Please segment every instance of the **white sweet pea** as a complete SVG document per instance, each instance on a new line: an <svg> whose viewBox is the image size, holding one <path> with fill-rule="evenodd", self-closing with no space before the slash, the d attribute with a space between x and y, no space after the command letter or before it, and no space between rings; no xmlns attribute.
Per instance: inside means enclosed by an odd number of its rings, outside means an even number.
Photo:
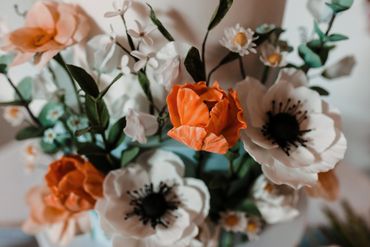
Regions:
<svg viewBox="0 0 370 247"><path fill-rule="evenodd" d="M112 4L113 8L113 11L109 11L104 14L104 17L109 18L119 16L123 16L126 12L131 6L132 5L132 1L130 0L114 0Z"/></svg>
<svg viewBox="0 0 370 247"><path fill-rule="evenodd" d="M129 66L128 67L129 63L129 57L127 55L123 55L125 56L122 56L121 61L121 65L120 63L121 67L120 68L122 73L124 74L122 75L127 75L131 73L131 70Z"/></svg>
<svg viewBox="0 0 370 247"><path fill-rule="evenodd" d="M89 40L86 46L86 58L88 66L93 70L99 73L109 73L118 67L117 65L119 64L122 56L122 52L120 48L116 45L114 36L107 35L103 33L102 35L98 35Z"/></svg>
<svg viewBox="0 0 370 247"><path fill-rule="evenodd" d="M149 36L150 34L151 33L157 29L157 27L155 26L146 26L144 27L139 21L135 20L135 22L137 26L137 31L130 29L128 30L128 34L133 38L137 39L141 42L142 41L145 45L150 46L154 45L153 44L153 39Z"/></svg>
<svg viewBox="0 0 370 247"><path fill-rule="evenodd" d="M3 116L5 120L13 126L18 126L22 124L26 118L26 113L23 107L19 106L8 106L4 108Z"/></svg>
<svg viewBox="0 0 370 247"><path fill-rule="evenodd" d="M341 130L340 117L337 111L330 108L328 104L322 100L318 93L306 87L307 79L299 80L305 77L303 72L291 70L282 70L281 74L276 83L268 89L257 80L252 78L247 78L236 86L236 90L239 94L239 98L249 125L248 129L241 131L241 139L247 152L260 164L265 175L273 182L277 184L286 184L297 189L303 186L314 186L318 180L318 174L334 169L337 163L343 159L347 145L346 140Z"/></svg>
<svg viewBox="0 0 370 247"><path fill-rule="evenodd" d="M326 78L330 79L334 79L342 77L349 76L351 73L356 64L356 62L355 57L351 55L352 56L347 56L341 59L341 60L325 69L323 73L323 76Z"/></svg>
<svg viewBox="0 0 370 247"><path fill-rule="evenodd" d="M148 143L147 142L147 138L145 137L153 135L158 131L159 125L156 117L152 115L145 113L139 112L132 109L131 108L126 116L126 126L124 130L125 134L133 139L133 141L137 141L142 144Z"/></svg>
<svg viewBox="0 0 370 247"><path fill-rule="evenodd" d="M235 232L245 232L245 231L247 224L245 213L241 212L237 212L230 211L226 212L222 212L220 215L220 224L226 231Z"/></svg>
<svg viewBox="0 0 370 247"><path fill-rule="evenodd" d="M122 169L112 171L106 176L103 186L104 197L98 200L96 206L102 228L108 236L113 237L113 247L183 247L187 247L199 232L198 226L203 223L209 212L210 195L206 186L203 181L192 178L184 178L185 166L182 160L174 154L167 151L157 150L145 153L138 158L136 162Z"/></svg>
<svg viewBox="0 0 370 247"><path fill-rule="evenodd" d="M252 53L257 53L256 48L255 50L256 45L253 41L255 40L254 36L254 32L251 28L246 29L239 24L236 24L236 26L225 29L224 33L224 37L220 40L220 44L226 48L233 52L239 53L240 56L244 56L249 54Z"/></svg>
<svg viewBox="0 0 370 247"><path fill-rule="evenodd" d="M328 6L325 4L331 1L327 0L307 0L307 7L312 16L314 17L317 22L328 22L331 18L333 14L333 10Z"/></svg>
<svg viewBox="0 0 370 247"><path fill-rule="evenodd" d="M298 192L289 187L285 185L276 185L271 182L267 180L265 176L261 175L256 181L252 189L253 197L260 212L267 223L272 224L288 221L298 216L299 214L297 207L299 200Z"/></svg>
<svg viewBox="0 0 370 247"><path fill-rule="evenodd" d="M153 51L146 47L142 48L140 49L142 50L136 50L131 52L131 55L137 58L138 60L134 65L134 71L137 72L144 68L145 66L149 65L153 67L153 68L157 68L158 66L158 62L155 57L155 53Z"/></svg>

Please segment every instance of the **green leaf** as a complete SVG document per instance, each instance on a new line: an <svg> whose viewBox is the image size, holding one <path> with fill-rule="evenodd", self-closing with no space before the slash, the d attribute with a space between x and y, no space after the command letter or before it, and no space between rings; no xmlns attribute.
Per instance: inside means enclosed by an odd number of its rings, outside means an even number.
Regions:
<svg viewBox="0 0 370 247"><path fill-rule="evenodd" d="M301 44L299 47L299 53L300 57L304 60L305 64L311 68L317 68L322 66L324 64L322 64L320 56L318 55L314 52L305 44Z"/></svg>
<svg viewBox="0 0 370 247"><path fill-rule="evenodd" d="M42 109L38 117L39 120L42 125L42 126L47 127L51 127L55 125L56 121L51 120L48 116L49 113L56 108L60 107L64 107L63 106L61 103L57 102L49 102L51 103L47 103Z"/></svg>
<svg viewBox="0 0 370 247"><path fill-rule="evenodd" d="M121 157L121 166L124 167L128 165L130 163L138 156L140 152L140 148L138 147L132 147L123 151Z"/></svg>
<svg viewBox="0 0 370 247"><path fill-rule="evenodd" d="M113 157L109 154L106 153L104 149L100 147L93 143L89 143L87 142L85 143L78 143L77 148L77 153L81 155L85 155L89 160L98 170L104 172L106 175L110 171L114 169L117 169L119 167L112 167L112 162L115 162L114 157Z"/></svg>
<svg viewBox="0 0 370 247"><path fill-rule="evenodd" d="M99 90L97 85L95 81L91 75L87 73L84 69L74 65L67 65L68 70L70 71L73 77L79 85L84 92L90 96L97 98L99 95Z"/></svg>
<svg viewBox="0 0 370 247"><path fill-rule="evenodd" d="M203 64L201 60L200 54L198 49L194 47L192 47L189 51L184 62L185 66L187 70L194 80L195 82L204 81L206 80L206 77Z"/></svg>
<svg viewBox="0 0 370 247"><path fill-rule="evenodd" d="M21 101L17 100L17 101L4 102L0 102L0 106L22 106L25 104Z"/></svg>
<svg viewBox="0 0 370 247"><path fill-rule="evenodd" d="M16 140L20 141L23 140L31 139L35 138L39 138L43 136L44 130L45 129L33 126L29 126L27 127L22 129L18 132L16 136Z"/></svg>
<svg viewBox="0 0 370 247"><path fill-rule="evenodd" d="M323 44L321 40L317 39L316 39L309 41L307 44L308 47L312 50L320 49L320 46L321 48Z"/></svg>
<svg viewBox="0 0 370 247"><path fill-rule="evenodd" d="M0 58L0 73L5 74L8 72L8 68L11 63L12 63L14 56L13 54L4 54L6 55L1 55Z"/></svg>
<svg viewBox="0 0 370 247"><path fill-rule="evenodd" d="M2 74L6 74L8 69L8 68L6 64L0 64L0 73Z"/></svg>
<svg viewBox="0 0 370 247"><path fill-rule="evenodd" d="M111 128L108 135L108 142L111 147L115 148L124 137L125 135L123 129L125 128L126 124L126 118L124 117L120 119L111 127Z"/></svg>
<svg viewBox="0 0 370 247"><path fill-rule="evenodd" d="M264 32L258 33L257 31L254 38L259 38L254 41L254 42L257 46L261 45L263 43L268 40L271 40L271 42L276 42L278 41L280 36L285 30L280 27L275 27L272 29L266 29L266 31L269 30L268 32Z"/></svg>
<svg viewBox="0 0 370 247"><path fill-rule="evenodd" d="M102 128L103 130L107 129L107 128L109 124L109 118L110 118L108 110L106 105L103 99L99 98L95 99L95 98L89 95L85 95L85 101L86 113L92 127L97 128Z"/></svg>
<svg viewBox="0 0 370 247"><path fill-rule="evenodd" d="M328 96L330 93L325 89L321 87L317 86L313 86L309 88L317 92L322 96Z"/></svg>
<svg viewBox="0 0 370 247"><path fill-rule="evenodd" d="M139 82L145 94L151 103L153 100L153 99L150 88L150 82L145 73L139 70L138 75Z"/></svg>
<svg viewBox="0 0 370 247"><path fill-rule="evenodd" d="M230 9L233 3L233 0L220 0L219 3L219 5L213 16L209 25L208 28L209 31L216 27L226 15Z"/></svg>
<svg viewBox="0 0 370 247"><path fill-rule="evenodd" d="M43 140L41 140L40 145L41 148L44 153L49 154L55 154L59 149L59 147L54 143L50 143L46 142Z"/></svg>
<svg viewBox="0 0 370 247"><path fill-rule="evenodd" d="M221 66L227 64L236 60L241 56L237 53L231 52L227 54L220 62L218 66Z"/></svg>
<svg viewBox="0 0 370 247"><path fill-rule="evenodd" d="M150 10L150 17L152 21L157 27L158 29L165 38L169 41L174 41L174 38L172 36L163 25L162 23L157 17L154 10L153 9L151 5L147 4L149 6Z"/></svg>
<svg viewBox="0 0 370 247"><path fill-rule="evenodd" d="M322 42L324 40L326 36L324 32L323 33L319 26L317 22L315 20L314 25L314 30L315 32L319 37Z"/></svg>
<svg viewBox="0 0 370 247"><path fill-rule="evenodd" d="M354 0L332 0L331 3L326 3L335 13L339 13L347 10L352 7L353 1Z"/></svg>
<svg viewBox="0 0 370 247"><path fill-rule="evenodd" d="M348 37L344 35L340 34L331 34L330 36L329 34L328 40L332 42L336 42L346 40L348 39Z"/></svg>
<svg viewBox="0 0 370 247"><path fill-rule="evenodd" d="M123 75L122 73L119 73L107 87L100 93L99 98L103 98L109 90Z"/></svg>
<svg viewBox="0 0 370 247"><path fill-rule="evenodd" d="M18 91L19 91L23 98L24 99L27 101L31 101L32 99L32 85L33 81L31 77L27 77L23 79L22 79L17 86ZM17 94L15 94L15 98L19 100L19 98Z"/></svg>
<svg viewBox="0 0 370 247"><path fill-rule="evenodd" d="M239 210L246 213L247 215L252 216L261 216L261 214L258 208L255 203L251 200L246 199L240 207Z"/></svg>
<svg viewBox="0 0 370 247"><path fill-rule="evenodd" d="M261 25L256 28L256 32L258 35L262 35L270 33L277 28L276 27L274 24L267 24L265 23Z"/></svg>

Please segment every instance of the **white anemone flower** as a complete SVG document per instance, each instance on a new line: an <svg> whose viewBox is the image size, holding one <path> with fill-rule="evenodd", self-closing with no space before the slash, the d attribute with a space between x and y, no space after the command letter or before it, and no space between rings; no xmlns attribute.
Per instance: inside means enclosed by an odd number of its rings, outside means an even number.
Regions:
<svg viewBox="0 0 370 247"><path fill-rule="evenodd" d="M20 106L8 106L4 108L3 116L5 120L13 126L18 126L22 124L26 118L26 114L24 108Z"/></svg>
<svg viewBox="0 0 370 247"><path fill-rule="evenodd" d="M276 67L284 67L287 63L284 52L282 52L279 46L274 46L270 44L266 44L261 47L261 54L260 59L264 64L264 65L275 68Z"/></svg>
<svg viewBox="0 0 370 247"><path fill-rule="evenodd" d="M112 4L113 8L113 11L109 11L104 14L104 17L109 18L119 16L123 16L132 5L132 1L130 0L114 0Z"/></svg>
<svg viewBox="0 0 370 247"><path fill-rule="evenodd" d="M257 53L256 48L255 50L256 45L253 41L257 38L254 37L254 32L251 28L246 29L239 24L236 24L236 26L225 29L224 33L224 37L220 40L220 44L228 49L233 52L237 53L241 56L243 56L247 55L251 53Z"/></svg>
<svg viewBox="0 0 370 247"><path fill-rule="evenodd" d="M127 136L131 137L133 141L137 141L142 144L148 143L147 142L147 136L151 136L155 134L157 131L159 127L159 125L156 117L147 113L139 112L133 109L129 109L129 110L126 116L126 126L124 130L124 132Z"/></svg>
<svg viewBox="0 0 370 247"><path fill-rule="evenodd" d="M297 207L299 200L299 196L297 191L285 185L277 185L267 180L265 176L261 175L256 181L252 189L253 197L256 203L256 205L265 221L269 224L273 224L288 221L298 216L299 215L299 211Z"/></svg>
<svg viewBox="0 0 370 247"><path fill-rule="evenodd" d="M139 21L135 20L135 22L137 26L137 31L133 29L129 29L128 32L129 35L133 38L137 39L141 42L142 41L145 45L150 46L152 46L154 42L153 43L153 39L149 36L153 31L157 30L157 27L152 25L148 26L143 26Z"/></svg>
<svg viewBox="0 0 370 247"><path fill-rule="evenodd" d="M354 56L350 55L343 58L341 60L325 69L324 73L323 71L323 76L326 78L330 79L334 79L342 77L349 76L352 72L352 71L356 64L356 60Z"/></svg>
<svg viewBox="0 0 370 247"><path fill-rule="evenodd" d="M203 181L192 178L184 178L185 167L183 161L176 155L167 151L158 150L153 152L148 152L141 155L135 163L121 169L110 172L105 179L103 186L104 197L97 201L96 209L100 217L101 225L107 235L113 237L113 247L154 247L187 247L194 237L198 235L198 226L203 223L208 214L210 201L210 195L206 186Z"/></svg>
<svg viewBox="0 0 370 247"><path fill-rule="evenodd" d="M308 0L307 3L307 8L311 14L315 19L318 22L329 22L329 21L333 14L333 10L328 6L325 4L331 1L329 0Z"/></svg>
<svg viewBox="0 0 370 247"><path fill-rule="evenodd" d="M222 212L220 215L220 224L226 231L233 232L245 232L245 231L247 224L245 213L241 212L228 211L226 212Z"/></svg>
<svg viewBox="0 0 370 247"><path fill-rule="evenodd" d="M150 49L146 47L144 47L139 50L132 51L131 54L133 56L137 58L138 60L134 65L134 71L137 72L144 68L144 67L148 65L154 68L157 68L158 66L158 62L156 58L155 57L155 53Z"/></svg>
<svg viewBox="0 0 370 247"><path fill-rule="evenodd" d="M306 87L307 81L303 73L293 69L283 70L277 82L268 89L257 80L249 77L237 85L237 90L244 111L244 115L249 125L248 129L242 130L241 135L245 150L260 164L265 175L276 184L286 184L297 189L303 186L314 186L318 180L318 173L325 172L333 169L344 157L347 145L346 140L342 132L339 113L322 100L318 93Z"/></svg>

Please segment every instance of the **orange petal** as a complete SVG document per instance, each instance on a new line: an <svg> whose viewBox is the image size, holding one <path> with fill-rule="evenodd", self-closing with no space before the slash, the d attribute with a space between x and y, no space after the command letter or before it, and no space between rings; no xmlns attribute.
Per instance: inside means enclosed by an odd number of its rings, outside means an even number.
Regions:
<svg viewBox="0 0 370 247"><path fill-rule="evenodd" d="M168 135L172 138L184 144L193 149L198 151L202 149L204 138L206 137L207 133L205 129L200 127L185 126L181 126L177 128L174 128L168 132Z"/></svg>
<svg viewBox="0 0 370 247"><path fill-rule="evenodd" d="M222 136L216 136L215 134L211 133L205 138L202 150L214 153L223 154L227 153L228 149L229 149L229 145L225 138L221 135Z"/></svg>
<svg viewBox="0 0 370 247"><path fill-rule="evenodd" d="M57 33L55 37L55 39L58 43L68 45L68 42L72 41L73 36L77 26L77 22L74 16L70 13L66 12L61 15L57 23L56 29Z"/></svg>
<svg viewBox="0 0 370 247"><path fill-rule="evenodd" d="M204 102L201 99L194 91L188 88L183 88L178 91L177 98L177 103L178 113L180 117L181 124L184 125L204 127L208 124L209 118L209 113L208 108Z"/></svg>
<svg viewBox="0 0 370 247"><path fill-rule="evenodd" d="M179 127L181 124L180 117L178 113L177 102L177 96L178 92L181 87L177 85L173 87L171 91L168 95L166 100L171 121L174 127Z"/></svg>
<svg viewBox="0 0 370 247"><path fill-rule="evenodd" d="M208 133L209 132L213 133L216 135L220 135L222 131L227 125L229 121L228 122L229 110L229 103L227 99L223 100L219 101L212 109L210 113L210 120L206 128Z"/></svg>
<svg viewBox="0 0 370 247"><path fill-rule="evenodd" d="M39 27L47 30L51 30L55 28L55 20L53 15L53 11L50 11L50 6L48 6L45 2L41 1L37 2L36 2L28 12L26 18L26 26L31 27Z"/></svg>

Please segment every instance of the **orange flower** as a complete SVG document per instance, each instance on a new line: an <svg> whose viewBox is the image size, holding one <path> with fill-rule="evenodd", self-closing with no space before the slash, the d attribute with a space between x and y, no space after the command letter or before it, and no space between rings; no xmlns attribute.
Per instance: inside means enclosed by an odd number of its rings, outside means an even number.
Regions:
<svg viewBox="0 0 370 247"><path fill-rule="evenodd" d="M49 166L49 170L45 177L48 186L52 194L47 198L49 205L61 206L71 212L79 212L92 209L94 208L96 200L102 197L102 189L104 177L91 163L78 156L64 156L59 160L55 161Z"/></svg>
<svg viewBox="0 0 370 247"><path fill-rule="evenodd" d="M44 65L58 53L65 48L75 43L80 42L85 39L90 30L90 26L88 18L82 12L80 8L76 5L67 4L50 1L39 1L33 5L27 14L24 27L11 32L7 37L7 45L3 48L8 51L14 51L19 52L13 62L14 66L26 62L35 56L35 63L41 67Z"/></svg>
<svg viewBox="0 0 370 247"><path fill-rule="evenodd" d="M334 201L338 198L339 192L339 182L334 170L330 170L330 171L322 173L319 173L319 179L317 185L311 188L306 188L307 193L312 197L320 197L330 201Z"/></svg>
<svg viewBox="0 0 370 247"><path fill-rule="evenodd" d="M175 85L167 98L167 102L171 121L174 127L168 133L169 136L196 150L202 150L215 153L223 154L227 152L229 148L235 145L239 138L240 129L246 128L247 126L243 118L243 111L235 91L230 89L228 94L220 88L218 82L215 82L212 87L207 87L206 82L200 82L195 84Z"/></svg>

